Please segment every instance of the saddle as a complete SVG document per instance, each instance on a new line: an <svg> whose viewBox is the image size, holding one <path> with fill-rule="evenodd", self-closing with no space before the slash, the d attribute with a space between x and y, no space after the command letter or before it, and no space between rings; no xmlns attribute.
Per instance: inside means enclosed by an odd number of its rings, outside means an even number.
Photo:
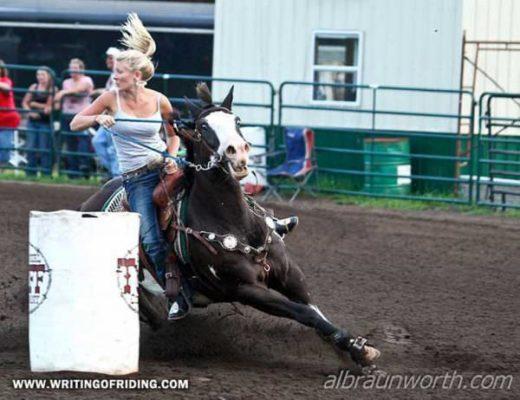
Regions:
<svg viewBox="0 0 520 400"><path fill-rule="evenodd" d="M183 189L184 173L182 169L178 167L173 174L164 174L161 176L161 180L154 190L153 195L153 202L157 208L158 212L158 217L160 225L162 231L166 231L171 224L172 217L175 215L175 202L174 200Z"/></svg>

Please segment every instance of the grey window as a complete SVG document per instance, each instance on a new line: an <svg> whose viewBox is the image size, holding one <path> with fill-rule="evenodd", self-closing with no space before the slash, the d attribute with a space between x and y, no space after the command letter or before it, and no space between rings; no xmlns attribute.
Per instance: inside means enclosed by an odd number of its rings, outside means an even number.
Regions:
<svg viewBox="0 0 520 400"><path fill-rule="evenodd" d="M317 83L340 84L350 84L355 85L360 83L360 33L336 33L316 32L314 38L313 80ZM358 103L358 90L354 87L340 87L325 85L316 85L313 91L313 100L318 101Z"/></svg>

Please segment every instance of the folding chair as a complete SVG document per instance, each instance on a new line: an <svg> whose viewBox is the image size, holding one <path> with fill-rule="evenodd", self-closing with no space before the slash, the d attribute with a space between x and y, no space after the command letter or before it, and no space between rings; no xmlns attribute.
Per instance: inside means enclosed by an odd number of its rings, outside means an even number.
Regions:
<svg viewBox="0 0 520 400"><path fill-rule="evenodd" d="M317 169L314 147L315 142L314 133L311 129L305 128L286 128L284 133L285 139L285 151L278 151L265 154L271 156L286 153L286 160L280 165L267 171L267 178L276 178L276 182L271 182L262 200L265 200L271 196L275 196L280 200L284 200L278 191L283 185L278 181L282 178L290 179L297 188L288 203L292 203L297 196L304 190L315 196L311 189L305 187L311 177Z"/></svg>

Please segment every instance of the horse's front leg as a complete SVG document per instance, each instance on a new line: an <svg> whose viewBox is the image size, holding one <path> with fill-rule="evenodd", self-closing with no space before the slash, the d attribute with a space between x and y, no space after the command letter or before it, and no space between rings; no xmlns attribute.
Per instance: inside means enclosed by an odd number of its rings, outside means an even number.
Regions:
<svg viewBox="0 0 520 400"><path fill-rule="evenodd" d="M378 350L366 344L366 340L362 338L358 338L354 337L349 333L335 326L323 316L316 307L312 307L306 304L299 303L292 301L277 291L255 284L241 284L236 291L237 300L246 305L251 306L259 310L275 316L283 317L292 319L302 324L315 329L319 335L331 341L334 347L341 352L348 352L353 360L361 366L373 365L380 354Z"/></svg>

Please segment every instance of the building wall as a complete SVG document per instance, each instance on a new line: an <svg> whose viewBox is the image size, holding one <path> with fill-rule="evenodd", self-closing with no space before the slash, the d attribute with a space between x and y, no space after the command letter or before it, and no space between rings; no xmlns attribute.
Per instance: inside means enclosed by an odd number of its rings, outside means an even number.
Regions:
<svg viewBox="0 0 520 400"><path fill-rule="evenodd" d="M285 80L312 81L313 32L317 30L337 30L360 31L363 36L362 61L362 83L369 84L411 86L452 89L459 88L462 29L461 24L461 3L453 0L264 0L253 1L233 0L217 0L215 10L215 29L213 67L213 76L263 79L271 81L276 87ZM457 114L458 95L443 95L427 93L410 93L384 91L377 94L377 103L380 109ZM371 115L346 112L334 112L291 110L284 113L283 123L336 127L371 127ZM376 127L396 129L406 128L436 130L454 130L454 120L411 117L377 116ZM251 85L236 85L236 98L241 101L256 102L269 102L268 90L254 90ZM284 101L304 105L311 105L311 89L303 87L292 87L284 93ZM371 89L361 92L361 104L357 107L345 107L345 109L370 109L372 102ZM246 119L265 122L265 113L239 109ZM229 85L216 85L214 89L217 98L223 95Z"/></svg>
<svg viewBox="0 0 520 400"><path fill-rule="evenodd" d="M508 92L520 93L520 75L519 71L520 61L520 0L463 0L463 27L467 41L515 41L519 44L509 46L517 51L506 51L480 50L478 57L478 66L497 83L486 77L483 72L476 72L475 87L475 94L477 98L485 91L500 91L504 90ZM510 100L497 103L495 115L516 118L520 112L520 102L516 103ZM473 86L474 66L466 60L464 71L464 86ZM476 45L467 44L465 54L474 63L476 54ZM497 46L487 44L488 48ZM507 133L520 133L511 131Z"/></svg>

